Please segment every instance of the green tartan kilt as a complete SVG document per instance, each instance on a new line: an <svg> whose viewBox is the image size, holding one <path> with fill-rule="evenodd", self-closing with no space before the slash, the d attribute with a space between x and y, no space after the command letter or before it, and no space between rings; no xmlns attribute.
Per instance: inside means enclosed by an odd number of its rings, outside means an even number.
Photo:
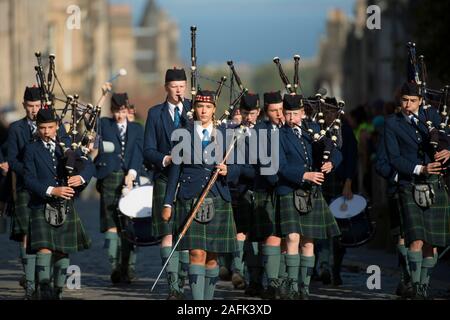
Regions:
<svg viewBox="0 0 450 320"><path fill-rule="evenodd" d="M121 172L113 172L105 178L99 181L100 199L100 232L103 233L112 228L119 228L120 224L118 214L118 204L122 194L122 190L124 181L124 172L120 171Z"/></svg>
<svg viewBox="0 0 450 320"><path fill-rule="evenodd" d="M423 209L416 205L412 192L412 185L408 187L404 186L400 187L400 201L403 218L405 235L405 241L407 245L416 240L421 240L435 247L446 247L450 245L450 221L449 198L443 186L439 189L437 177L433 177L427 182L433 185L435 196L435 203L429 209Z"/></svg>
<svg viewBox="0 0 450 320"><path fill-rule="evenodd" d="M312 205L312 211L306 214L300 215L294 205L294 196L293 192L282 196L278 196L277 203L277 210L276 210L280 217L280 225L281 233L284 237L290 233L297 233L306 238L313 239L329 239L340 235L340 231L336 221L329 208L320 190L315 193L313 188Z"/></svg>
<svg viewBox="0 0 450 320"><path fill-rule="evenodd" d="M171 235L174 233L173 231L174 223L172 218L167 222L162 219L161 215L164 203L163 204L167 185L167 180L164 176L160 176L155 180L153 189L152 208L152 234L156 237L162 237L167 235Z"/></svg>
<svg viewBox="0 0 450 320"><path fill-rule="evenodd" d="M254 209L251 221L252 221L252 227L248 234L249 238L253 241L261 241L265 240L268 236L276 236L281 237L281 231L277 222L279 221L279 216L276 212L276 197L274 192L260 192L254 191Z"/></svg>
<svg viewBox="0 0 450 320"><path fill-rule="evenodd" d="M211 221L207 223L199 223L194 219L191 225L185 235L181 240L177 250L187 250L198 249L215 253L232 253L238 250L236 237L237 233L232 211L231 204L225 201L219 196L211 199L213 199L215 210L215 215ZM194 200L176 200L176 210L174 227L178 236L185 224L194 205Z"/></svg>
<svg viewBox="0 0 450 320"><path fill-rule="evenodd" d="M28 240L28 246L32 252L36 252L44 248L51 250L53 252L59 252L68 254L84 250L90 248L91 244L91 241L84 228L79 216L74 209L73 202L71 202L71 212L67 215L67 219L63 225L58 227L52 226L46 222L45 217L44 209L33 209L32 212L30 222L30 230Z"/></svg>
<svg viewBox="0 0 450 320"><path fill-rule="evenodd" d="M29 228L31 210L28 206L30 199L30 195L27 190L17 191L17 199L14 208L14 212L12 216L11 225L11 232L10 239L19 242L23 241L23 237L28 233L28 226Z"/></svg>
<svg viewBox="0 0 450 320"><path fill-rule="evenodd" d="M250 230L251 226L251 219L254 206L254 198L253 191L249 190L242 194L237 192L232 192L231 195L233 200L232 203L233 214L236 225L237 231L239 233L246 233Z"/></svg>

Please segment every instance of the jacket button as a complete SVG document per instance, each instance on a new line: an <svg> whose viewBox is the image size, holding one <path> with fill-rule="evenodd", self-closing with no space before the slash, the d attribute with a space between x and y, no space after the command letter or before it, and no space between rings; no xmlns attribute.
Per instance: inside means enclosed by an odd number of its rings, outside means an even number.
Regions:
<svg viewBox="0 0 450 320"><path fill-rule="evenodd" d="M203 185L200 187L204 188L206 186Z"/></svg>

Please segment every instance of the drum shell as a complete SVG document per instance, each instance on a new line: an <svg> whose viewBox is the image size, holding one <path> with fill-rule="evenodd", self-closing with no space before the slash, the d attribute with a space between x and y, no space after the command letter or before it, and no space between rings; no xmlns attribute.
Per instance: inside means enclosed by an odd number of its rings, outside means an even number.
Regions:
<svg viewBox="0 0 450 320"><path fill-rule="evenodd" d="M343 247L355 247L362 246L373 238L375 231L375 226L370 220L367 208L357 215L350 218L343 219L335 218L337 222L341 232L340 242Z"/></svg>
<svg viewBox="0 0 450 320"><path fill-rule="evenodd" d="M129 241L134 244L138 246L149 246L158 245L161 241L161 239L153 236L152 233L152 217L138 218L132 218L122 214L120 214L121 231L123 236Z"/></svg>

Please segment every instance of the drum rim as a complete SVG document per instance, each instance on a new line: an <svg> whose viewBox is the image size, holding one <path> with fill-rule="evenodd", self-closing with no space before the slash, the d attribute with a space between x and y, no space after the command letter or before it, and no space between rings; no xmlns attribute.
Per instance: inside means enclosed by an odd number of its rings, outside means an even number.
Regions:
<svg viewBox="0 0 450 320"><path fill-rule="evenodd" d="M358 213L348 217L341 217L337 216L332 208L332 206L337 206L333 204L340 199L345 198L342 196L340 196L332 200L329 205L329 208L333 216L337 219L350 219L357 216L362 213L366 210L368 206L368 202L366 198L363 196L358 194L354 194L352 199L348 201L351 201L355 199L360 199L364 200L365 204L361 211L358 212Z"/></svg>
<svg viewBox="0 0 450 320"><path fill-rule="evenodd" d="M153 185L144 185L140 186L135 187L127 193L127 195L121 197L118 202L117 207L118 210L121 214L133 219L142 219L152 217L153 211L152 205L150 208L150 214L145 216L139 216L133 215L135 216L130 215L125 212L124 211L123 206L124 202L127 197L128 196L133 193L136 193L137 190L140 190L144 188L151 188L152 193L151 193L153 198Z"/></svg>

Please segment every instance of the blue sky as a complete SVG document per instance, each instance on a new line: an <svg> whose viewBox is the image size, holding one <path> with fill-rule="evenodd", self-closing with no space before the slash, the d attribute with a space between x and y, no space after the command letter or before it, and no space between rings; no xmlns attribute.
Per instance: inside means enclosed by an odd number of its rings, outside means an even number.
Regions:
<svg viewBox="0 0 450 320"><path fill-rule="evenodd" d="M325 24L328 11L333 8L341 8L348 16L353 16L353 8L355 0L157 0L158 5L166 10L169 14L178 24L180 28L180 55L184 62L190 61L190 26L196 24L197 30L198 64L219 63L231 59L239 63L246 63L255 64L270 61L275 56L282 58L290 58L297 52L304 58L311 58L317 53L320 36L325 34ZM134 21L137 22L143 9L146 0L109 0L114 3L130 3L133 7Z"/></svg>

